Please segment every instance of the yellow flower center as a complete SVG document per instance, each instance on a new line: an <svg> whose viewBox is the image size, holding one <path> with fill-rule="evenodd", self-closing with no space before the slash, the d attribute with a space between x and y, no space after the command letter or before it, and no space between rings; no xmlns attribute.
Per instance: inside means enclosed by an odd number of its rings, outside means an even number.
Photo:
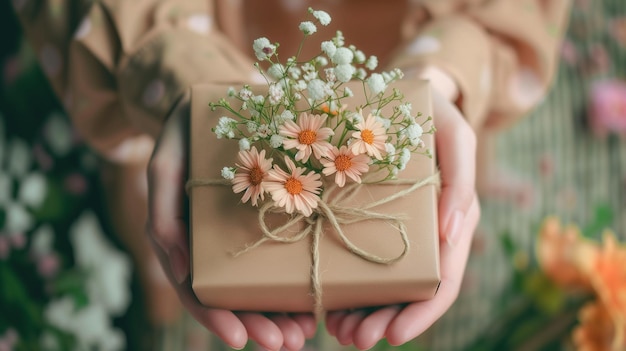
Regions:
<svg viewBox="0 0 626 351"><path fill-rule="evenodd" d="M257 165L250 170L249 175L249 180L252 185L259 185L262 181L264 176L264 172Z"/></svg>
<svg viewBox="0 0 626 351"><path fill-rule="evenodd" d="M335 164L337 171L341 172L344 171L348 170L352 166L352 162L350 157L346 155L340 155L335 158Z"/></svg>
<svg viewBox="0 0 626 351"><path fill-rule="evenodd" d="M370 144L370 145L374 143L374 134L371 130L367 129L361 131L361 139L368 144Z"/></svg>
<svg viewBox="0 0 626 351"><path fill-rule="evenodd" d="M293 195L297 195L301 193L303 189L303 187L302 182L292 177L291 177L286 180L285 184L285 188L289 194Z"/></svg>
<svg viewBox="0 0 626 351"><path fill-rule="evenodd" d="M311 130L305 130L301 132L300 132L298 136L298 141L302 144L309 145L313 144L316 140L316 132Z"/></svg>

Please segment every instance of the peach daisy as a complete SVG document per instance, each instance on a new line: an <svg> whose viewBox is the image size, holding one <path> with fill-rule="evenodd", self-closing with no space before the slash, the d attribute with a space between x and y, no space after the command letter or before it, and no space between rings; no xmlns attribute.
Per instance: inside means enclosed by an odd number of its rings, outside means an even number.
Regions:
<svg viewBox="0 0 626 351"><path fill-rule="evenodd" d="M295 209L307 217L312 214L314 208L317 208L322 184L319 174L312 171L305 175L302 174L307 170L304 168L296 167L293 161L286 156L285 161L289 172L286 172L276 165L268 173L268 177L264 187L271 195L273 200L278 207L284 207L287 213L293 213Z"/></svg>
<svg viewBox="0 0 626 351"><path fill-rule="evenodd" d="M344 187L346 180L346 176L358 183L362 183L360 177L363 173L367 172L369 168L368 164L371 159L364 154L355 155L348 147L344 145L339 150L336 146L331 150L328 157L330 159L321 161L324 167L323 174L327 176L335 173L335 183L340 187Z"/></svg>
<svg viewBox="0 0 626 351"><path fill-rule="evenodd" d="M279 128L279 134L287 138L282 142L285 149L291 149L296 148L298 151L295 156L296 161L307 162L312 152L317 159L327 155L328 150L332 149L332 145L328 142L328 138L334 134L333 129L321 126L326 122L327 115L318 115L302 113L298 119L297 124L292 121L288 120Z"/></svg>
<svg viewBox="0 0 626 351"><path fill-rule="evenodd" d="M386 131L382 124L376 120L376 118L370 114L365 120L356 124L355 126L359 131L352 134L353 139L350 148L354 154L362 154L366 153L370 156L372 156L379 160L383 159L381 152L385 150L385 143L387 138Z"/></svg>
<svg viewBox="0 0 626 351"><path fill-rule="evenodd" d="M254 145L251 149L238 152L239 163L236 163L238 170L232 181L233 185L232 189L236 194L245 191L241 201L245 203L250 199L253 206L257 206L259 197L263 201L265 189L264 182L268 175L268 171L272 168L272 159L265 159L265 149L258 152Z"/></svg>

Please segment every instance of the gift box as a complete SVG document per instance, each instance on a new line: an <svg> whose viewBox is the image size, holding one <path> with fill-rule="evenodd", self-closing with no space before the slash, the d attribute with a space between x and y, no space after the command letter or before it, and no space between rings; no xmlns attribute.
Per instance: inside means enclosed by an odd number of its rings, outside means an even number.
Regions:
<svg viewBox="0 0 626 351"><path fill-rule="evenodd" d="M438 187L434 184L426 184L416 190L368 210L401 218L401 222L381 219L366 215L340 224L341 231L354 247L381 258L394 258L406 251L403 257L390 264L374 263L350 251L328 218L306 219L299 220L282 235L290 237L319 222L322 229L317 242L312 234L294 242L267 241L240 254L243 249L258 241L263 235L260 228L259 209L241 201L241 196L233 193L230 185L193 186L189 191L190 205L190 231L192 287L199 301L206 306L231 310L274 312L306 312L315 310L315 294L319 294L324 310L337 310L411 302L429 299L436 294L440 281L437 209ZM239 147L236 141L216 138L211 130L225 111L221 110L212 111L209 103L224 98L229 85L195 85L191 91L190 179L221 179L221 168L234 164ZM411 184L360 184L352 196L341 196L340 189L330 196L331 201L337 200L345 208L359 209L410 188ZM402 92L414 111L420 111L426 116L432 116L430 89L427 81L403 80L393 85ZM432 179L437 172L435 159L420 155L413 155L405 170L399 173L398 178L417 182L424 179ZM280 226L294 216L272 212L263 221L270 227ZM361 82L347 84L356 94L346 101L349 106L357 106L363 99ZM434 151L433 134L423 134L423 142ZM406 227L406 243L402 238L400 226ZM320 274L312 279L312 268ZM315 290L312 283L321 285Z"/></svg>

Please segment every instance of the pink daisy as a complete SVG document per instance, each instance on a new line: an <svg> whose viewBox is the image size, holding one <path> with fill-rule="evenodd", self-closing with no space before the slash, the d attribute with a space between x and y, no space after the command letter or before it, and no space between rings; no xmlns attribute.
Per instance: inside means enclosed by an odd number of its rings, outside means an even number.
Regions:
<svg viewBox="0 0 626 351"><path fill-rule="evenodd" d="M297 124L288 119L279 129L280 135L287 137L283 142L284 149L291 149L296 148L298 151L295 156L296 161L307 162L312 152L317 159L327 155L327 153L333 146L328 142L328 138L334 134L333 129L326 127L322 127L328 115L317 115L302 113L298 119Z"/></svg>
<svg viewBox="0 0 626 351"><path fill-rule="evenodd" d="M272 159L265 159L265 150L258 151L254 146L249 150L243 150L238 153L238 157L239 163L236 163L238 170L232 181L233 185L232 189L236 194L245 191L241 202L246 203L250 198L252 205L257 206L259 196L263 201L265 189L264 183L272 166Z"/></svg>
<svg viewBox="0 0 626 351"><path fill-rule="evenodd" d="M343 187L345 184L347 176L357 183L361 183L361 175L369 170L370 157L363 154L356 155L346 146L341 146L340 150L334 147L329 154L329 160L321 160L324 167L323 174L327 176L335 173L335 182L339 187Z"/></svg>
<svg viewBox="0 0 626 351"><path fill-rule="evenodd" d="M277 207L284 207L287 213L293 213L295 209L307 217L311 215L314 208L317 208L322 184L319 174L312 171L305 175L302 175L307 169L295 166L294 162L285 156L285 162L290 173L284 171L279 167L275 165L268 173L268 177L264 187L271 195Z"/></svg>
<svg viewBox="0 0 626 351"><path fill-rule="evenodd" d="M352 133L353 138L350 148L354 154L362 154L366 153L370 156L372 156L379 160L382 159L381 151L385 151L385 142L387 138L386 131L382 124L377 121L375 117L370 114L365 121L360 122L354 126L360 131Z"/></svg>

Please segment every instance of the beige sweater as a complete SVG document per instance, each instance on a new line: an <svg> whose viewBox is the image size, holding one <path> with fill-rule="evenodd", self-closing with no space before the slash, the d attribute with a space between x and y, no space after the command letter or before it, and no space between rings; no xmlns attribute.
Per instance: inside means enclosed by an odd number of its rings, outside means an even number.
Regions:
<svg viewBox="0 0 626 351"><path fill-rule="evenodd" d="M297 25L304 17L308 6L329 12L334 20L325 33L319 33L320 40L329 39L327 35L341 28L348 43L353 43L368 54L378 55L389 68L398 67L407 72L430 65L447 72L455 81L460 91L458 104L474 128L502 128L532 108L545 94L555 70L557 52L568 15L568 0L291 0L250 1L245 7L242 0L14 0L14 7L52 85L80 132L90 144L111 160L126 162L149 155L153 137L158 134L163 119L190 84L206 82L251 82L254 78L251 42L260 35L281 43L281 50L290 50L294 41L287 33L298 34Z"/></svg>

